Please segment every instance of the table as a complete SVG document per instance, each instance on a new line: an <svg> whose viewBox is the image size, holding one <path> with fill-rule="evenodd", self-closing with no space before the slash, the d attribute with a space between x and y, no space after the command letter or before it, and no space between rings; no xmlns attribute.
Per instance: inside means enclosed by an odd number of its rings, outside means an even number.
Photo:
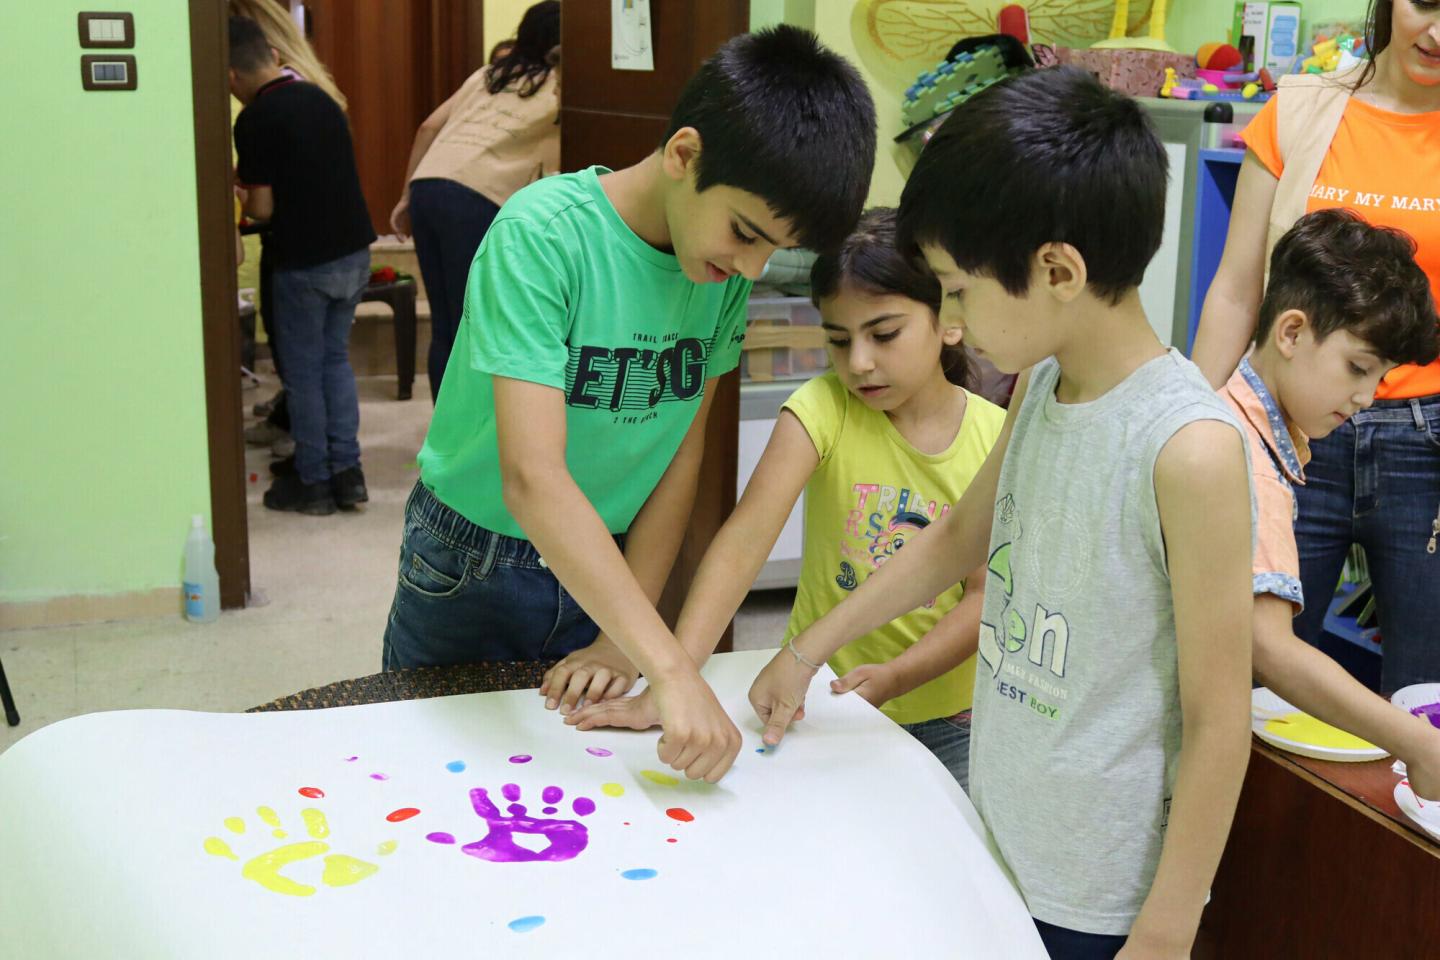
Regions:
<svg viewBox="0 0 1440 960"><path fill-rule="evenodd" d="M415 370L417 288L413 279L406 278L388 282L369 284L362 295L361 302L383 302L390 306L394 317L393 321L399 386L397 399L406 400L411 399Z"/></svg>
<svg viewBox="0 0 1440 960"><path fill-rule="evenodd" d="M1440 938L1440 845L1399 810L1392 795L1399 777L1391 771L1391 759L1356 764L1321 761L1286 753L1255 739L1234 825L1216 877L1194 954L1195 958L1294 957L1403 957L1424 955Z"/></svg>

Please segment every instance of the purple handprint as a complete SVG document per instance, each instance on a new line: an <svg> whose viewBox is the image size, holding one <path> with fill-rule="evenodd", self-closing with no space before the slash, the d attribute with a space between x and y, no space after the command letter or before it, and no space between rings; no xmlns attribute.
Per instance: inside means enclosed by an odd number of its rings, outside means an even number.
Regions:
<svg viewBox="0 0 1440 960"><path fill-rule="evenodd" d="M507 815L501 815L485 788L475 788L470 791L471 802L476 814L486 821L489 831L483 839L464 845L461 850L468 855L493 862L557 862L573 859L588 846L588 830L580 821L535 818L528 815L526 807L517 802L520 798L520 788L513 783L502 786L502 795L510 802ZM514 834L529 834L543 837L549 845L538 851L525 848L515 842ZM586 816L595 811L595 803L587 797L577 797L571 807L578 816ZM542 798L547 804L557 803L564 797L561 788L550 786L543 791ZM546 812L554 812L556 808L547 805Z"/></svg>

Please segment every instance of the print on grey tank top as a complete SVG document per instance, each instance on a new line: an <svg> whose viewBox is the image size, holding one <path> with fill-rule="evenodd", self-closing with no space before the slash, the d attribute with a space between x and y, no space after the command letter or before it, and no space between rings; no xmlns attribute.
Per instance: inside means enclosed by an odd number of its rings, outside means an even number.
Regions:
<svg viewBox="0 0 1440 960"><path fill-rule="evenodd" d="M1036 365L1013 430L998 484L977 663L970 794L1015 874L1032 915L1051 924L1095 933L1126 934L1147 895L1160 853L1180 744L1180 715L1173 606L1153 482L1155 457L1178 429L1195 420L1217 420L1241 428L1193 364L1174 351L1148 362L1095 402L1065 405L1054 398L1060 368L1053 358Z"/></svg>

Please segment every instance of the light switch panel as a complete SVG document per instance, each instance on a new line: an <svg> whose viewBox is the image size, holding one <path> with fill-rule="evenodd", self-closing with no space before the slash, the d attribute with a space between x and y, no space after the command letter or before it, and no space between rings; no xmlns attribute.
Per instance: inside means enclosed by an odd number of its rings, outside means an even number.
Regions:
<svg viewBox="0 0 1440 960"><path fill-rule="evenodd" d="M134 48L134 22L132 13L114 12L83 12L78 14L78 25L81 48Z"/></svg>
<svg viewBox="0 0 1440 960"><path fill-rule="evenodd" d="M137 90L136 61L134 56L108 54L110 55L89 55L81 57L82 77L82 87L86 90Z"/></svg>

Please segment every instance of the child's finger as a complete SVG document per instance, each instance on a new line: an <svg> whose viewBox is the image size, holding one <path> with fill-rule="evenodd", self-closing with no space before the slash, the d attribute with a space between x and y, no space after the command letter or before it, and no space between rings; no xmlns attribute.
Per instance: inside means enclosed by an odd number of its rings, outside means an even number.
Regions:
<svg viewBox="0 0 1440 960"><path fill-rule="evenodd" d="M610 684L602 694L601 699L608 700L620 697L627 693L636 681L626 674L620 673L615 675Z"/></svg>
<svg viewBox="0 0 1440 960"><path fill-rule="evenodd" d="M837 694L848 692L858 686L868 678L868 673L861 667L857 667L831 682L831 690Z"/></svg>
<svg viewBox="0 0 1440 960"><path fill-rule="evenodd" d="M558 692L563 691L569 680L571 669L567 661L563 660L550 668L542 679L541 694L547 697L545 708L552 710L558 706L559 701Z"/></svg>
<svg viewBox="0 0 1440 960"><path fill-rule="evenodd" d="M589 668L581 666L572 673L567 686L560 700L560 710L564 715L572 712L577 706L582 697L590 678Z"/></svg>
<svg viewBox="0 0 1440 960"><path fill-rule="evenodd" d="M604 699L604 693L614 676L609 668L602 666L596 669L587 686L584 696L587 703L597 703Z"/></svg>
<svg viewBox="0 0 1440 960"><path fill-rule="evenodd" d="M781 702L775 704L770 712L762 739L764 743L771 746L778 745L782 740L789 725L800 707Z"/></svg>

